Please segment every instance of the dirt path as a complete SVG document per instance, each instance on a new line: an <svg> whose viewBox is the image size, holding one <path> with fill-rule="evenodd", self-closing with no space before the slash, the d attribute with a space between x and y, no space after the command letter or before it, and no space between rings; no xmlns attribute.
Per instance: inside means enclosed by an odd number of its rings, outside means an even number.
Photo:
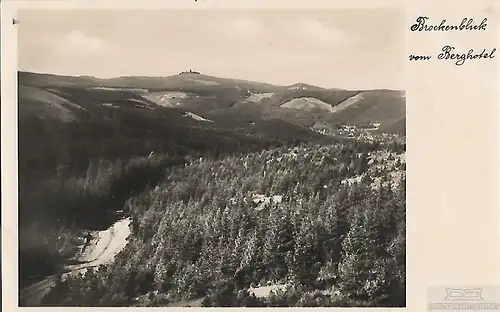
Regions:
<svg viewBox="0 0 500 312"><path fill-rule="evenodd" d="M256 297L269 297L270 293L273 291L285 291L287 287L287 284L273 284L275 285L262 286L254 288L252 286L249 290L249 293L253 293Z"/></svg>
<svg viewBox="0 0 500 312"><path fill-rule="evenodd" d="M80 273L84 273L88 268L111 263L116 255L126 246L128 237L130 233L130 219L126 218L116 222L113 226L106 230L98 232L98 236L93 239L90 245L84 252L77 256L78 260L84 262L82 264L67 266L62 277L64 279L69 275L74 275ZM48 276L45 280L34 284L20 291L19 296L21 302L23 302L23 306L39 306L42 299L54 285L56 276Z"/></svg>

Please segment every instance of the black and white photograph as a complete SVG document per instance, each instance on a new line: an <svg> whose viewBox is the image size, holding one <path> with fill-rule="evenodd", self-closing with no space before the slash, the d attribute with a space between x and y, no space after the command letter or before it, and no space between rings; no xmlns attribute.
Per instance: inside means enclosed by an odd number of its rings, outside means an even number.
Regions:
<svg viewBox="0 0 500 312"><path fill-rule="evenodd" d="M405 12L399 8L379 8L225 9L23 9L17 14L18 178L18 280L19 306L53 307L406 307L406 167Z"/></svg>

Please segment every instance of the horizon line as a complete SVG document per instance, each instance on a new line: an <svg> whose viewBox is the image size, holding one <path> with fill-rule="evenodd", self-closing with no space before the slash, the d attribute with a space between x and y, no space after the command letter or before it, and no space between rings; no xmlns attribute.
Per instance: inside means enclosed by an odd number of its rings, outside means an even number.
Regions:
<svg viewBox="0 0 500 312"><path fill-rule="evenodd" d="M234 80L239 80L256 83L265 84L276 87L288 87L300 84L304 84L309 85L313 87L321 88L327 90L331 90L335 89L349 91L368 91L372 90L389 91L393 91L406 92L406 89L382 88L373 88L369 89L363 88L350 88L350 89L334 87L326 87L301 81L290 84L276 84L265 82L252 80L248 80L244 78L224 77L215 76L207 74L201 72L193 71L192 73L221 79ZM40 72L29 70L22 70L18 69L17 72L20 73L20 72L36 74L41 75L49 75L62 77L85 78L92 78L102 80L109 80L123 78L166 78L176 76L182 73L188 74L191 72L187 71L180 72L176 74L172 74L163 76L143 75L128 75L122 76L102 77L91 75L80 75L60 74L44 72Z"/></svg>

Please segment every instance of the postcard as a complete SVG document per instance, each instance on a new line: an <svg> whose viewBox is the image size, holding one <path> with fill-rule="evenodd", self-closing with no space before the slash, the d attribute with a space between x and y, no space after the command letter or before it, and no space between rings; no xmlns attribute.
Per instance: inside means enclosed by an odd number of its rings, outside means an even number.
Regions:
<svg viewBox="0 0 500 312"><path fill-rule="evenodd" d="M498 163L500 140L498 124L499 4L489 0L466 4L383 1L268 1L176 0L168 1L8 1L2 3L2 295L5 309L54 307L211 308L399 308L419 311L500 310Z"/></svg>

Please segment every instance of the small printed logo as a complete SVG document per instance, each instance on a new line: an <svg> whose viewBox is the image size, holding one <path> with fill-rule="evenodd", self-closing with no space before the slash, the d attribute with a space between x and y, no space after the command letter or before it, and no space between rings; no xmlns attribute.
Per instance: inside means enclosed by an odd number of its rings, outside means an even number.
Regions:
<svg viewBox="0 0 500 312"><path fill-rule="evenodd" d="M483 289L481 288L446 288L446 295L445 300L483 300L482 296L481 295Z"/></svg>
<svg viewBox="0 0 500 312"><path fill-rule="evenodd" d="M428 291L428 311L439 310L464 311L485 311L500 310L500 287L431 287Z"/></svg>

